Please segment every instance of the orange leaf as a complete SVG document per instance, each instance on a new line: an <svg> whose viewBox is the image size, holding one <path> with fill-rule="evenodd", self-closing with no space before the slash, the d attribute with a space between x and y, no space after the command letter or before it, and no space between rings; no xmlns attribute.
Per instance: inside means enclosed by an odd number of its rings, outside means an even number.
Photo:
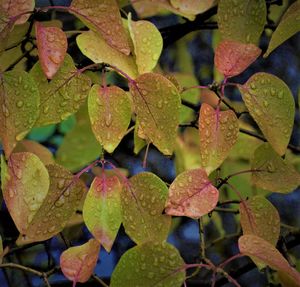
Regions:
<svg viewBox="0 0 300 287"><path fill-rule="evenodd" d="M73 281L73 287L75 287L77 282L83 283L87 281L92 274L97 262L100 249L100 243L94 239L90 239L88 242L80 246L72 247L68 248L67 250L63 252L60 258L60 263L61 269L63 273L69 280Z"/></svg>
<svg viewBox="0 0 300 287"><path fill-rule="evenodd" d="M45 27L37 21L35 25L36 31L36 37L37 41L38 53L42 69L44 73L48 79L52 79L60 67L64 60L67 50L68 43L67 42L67 38L64 32L60 28L54 27Z"/></svg>
<svg viewBox="0 0 300 287"><path fill-rule="evenodd" d="M207 214L215 208L218 201L219 195L219 191L213 186L209 180L206 172L202 169L192 169L184 172L177 176L173 183L171 185L169 189L169 196L167 201L165 210L166 214L177 216L187 216L193 218L199 218L204 215Z"/></svg>
<svg viewBox="0 0 300 287"><path fill-rule="evenodd" d="M244 44L239 42L224 40L218 45L215 51L214 63L217 69L227 78L235 76L241 73L257 59L261 53L261 49L253 44Z"/></svg>

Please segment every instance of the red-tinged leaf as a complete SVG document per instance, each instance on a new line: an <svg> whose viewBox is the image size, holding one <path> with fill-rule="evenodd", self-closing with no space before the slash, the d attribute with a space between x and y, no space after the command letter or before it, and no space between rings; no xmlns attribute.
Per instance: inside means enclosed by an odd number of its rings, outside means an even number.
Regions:
<svg viewBox="0 0 300 287"><path fill-rule="evenodd" d="M80 246L71 247L62 253L60 259L60 266L63 273L69 280L73 281L73 287L75 287L77 282L84 283L90 278L97 263L98 258L100 250L100 243L94 239L90 239L88 242Z"/></svg>
<svg viewBox="0 0 300 287"><path fill-rule="evenodd" d="M60 28L54 27L44 27L41 23L37 22L35 23L37 44L40 63L44 73L48 79L52 79L54 75L55 75L62 64L64 60L67 50L68 43L67 42L67 38L64 32Z"/></svg>
<svg viewBox="0 0 300 287"><path fill-rule="evenodd" d="M93 235L101 244L105 248L107 252L110 252L120 226L122 221L121 193L122 189L119 179L115 176L106 177L108 176L103 173L101 177L96 177L92 183L84 203L83 210L83 219L88 228Z"/></svg>
<svg viewBox="0 0 300 287"><path fill-rule="evenodd" d="M212 184L209 180L206 172L202 169L192 169L184 172L177 176L173 183L171 185L169 189L169 196L167 201L165 210L166 214L177 216L185 216L193 218L199 218L204 215L209 213L215 208L218 201L219 196L219 192Z"/></svg>
<svg viewBox="0 0 300 287"><path fill-rule="evenodd" d="M13 70L4 73L0 79L0 107L1 105L0 114L0 135L7 159L18 142L23 139L33 126L38 117L39 111L38 107L40 102L39 91L33 78L29 74L24 71Z"/></svg>
<svg viewBox="0 0 300 287"><path fill-rule="evenodd" d="M98 85L94 85L89 93L88 106L92 129L96 138L106 151L112 153L118 145L126 133L131 119L131 103L130 99L124 90L116 86L106 87L101 87Z"/></svg>
<svg viewBox="0 0 300 287"><path fill-rule="evenodd" d="M217 69L227 78L235 76L240 74L258 58L261 53L261 49L253 44L244 44L239 42L224 40L218 45L215 51L214 63Z"/></svg>
<svg viewBox="0 0 300 287"><path fill-rule="evenodd" d="M62 65L51 81L49 83L43 72L39 61L37 62L30 71L30 75L34 78L39 88L41 100L39 117L35 125L38 126L42 126L60 122L79 110L80 106L85 102L85 99L88 95L90 89L91 81L86 75L79 73L74 64L74 62L70 55L67 54Z"/></svg>
<svg viewBox="0 0 300 287"><path fill-rule="evenodd" d="M13 24L14 23L10 22L8 12L0 8L0 54L3 52L7 45L9 35L13 27Z"/></svg>
<svg viewBox="0 0 300 287"><path fill-rule="evenodd" d="M40 207L36 211L26 230L22 234L22 236L18 239L17 244L26 244L32 242L47 240L62 231L63 229L79 207L82 199L86 191L86 187L84 183L67 170L61 166L56 164L46 165L50 179L50 183L49 190Z"/></svg>
<svg viewBox="0 0 300 287"><path fill-rule="evenodd" d="M15 1L9 0L0 0L0 10L3 10L7 12L9 16L12 23L18 24L22 24L26 22L30 16L35 6L35 0L13 0ZM28 12L30 13L25 13Z"/></svg>
<svg viewBox="0 0 300 287"><path fill-rule="evenodd" d="M116 0L73 0L71 5L69 8L70 12L74 14L84 23L91 29L97 31L105 40L110 46L118 50L126 55L130 55L130 49L126 34L124 30L118 5Z"/></svg>
<svg viewBox="0 0 300 287"><path fill-rule="evenodd" d="M256 122L268 141L279 155L285 154L287 146L289 142L293 128L295 112L295 102L292 94L288 86L279 78L271 74L265 73L256 73L243 85L238 87L242 95L243 99L251 115Z"/></svg>
<svg viewBox="0 0 300 287"><path fill-rule="evenodd" d="M42 161L44 165L52 164L54 163L54 159L52 154L49 149L48 149L42 145L37 142L29 140L24 140L20 142L19 142L15 149L13 151L14 153L19 152L29 152L34 154L38 156L41 161Z"/></svg>
<svg viewBox="0 0 300 287"><path fill-rule="evenodd" d="M281 254L272 244L257 236L253 235L244 235L239 238L239 248L241 253L245 255L253 257L257 260L261 261L267 265L271 268L279 272L285 274L286 278L298 286L300 281L300 273L290 266L288 262Z"/></svg>
<svg viewBox="0 0 300 287"><path fill-rule="evenodd" d="M151 73L147 73L139 76L135 81L129 84L131 93L133 97L134 109L137 115L139 122L139 126L145 136L165 155L171 155L174 149L175 145L177 129L179 121L180 101L180 96L175 86L166 78L159 74Z"/></svg>
<svg viewBox="0 0 300 287"><path fill-rule="evenodd" d="M264 143L255 150L254 155L251 161L251 168L259 172L252 172L252 180L254 184L258 187L272 192L287 193L291 192L295 189L300 185L300 174L293 165L289 163L286 159L282 159L273 149L268 143Z"/></svg>
<svg viewBox="0 0 300 287"><path fill-rule="evenodd" d="M164 209L165 202L167 198L168 190L164 182L160 178L153 174L148 172L143 172L131 177L128 184L122 192L122 201L123 223L126 232L135 243L140 244L148 241L161 242L167 238L171 223L171 217L162 213Z"/></svg>
<svg viewBox="0 0 300 287"><path fill-rule="evenodd" d="M136 286L151 287L157 286L166 287L181 287L185 279L185 270L184 266L185 264L178 251L174 246L166 242L160 243L146 242L148 243L136 246L127 251L120 259L111 277L111 287L138 287Z"/></svg>
<svg viewBox="0 0 300 287"><path fill-rule="evenodd" d="M6 205L13 220L17 228L21 234L26 234L28 228L37 212L42 205L47 195L49 187L49 175L47 170L43 164L36 155L26 152L21 153L13 153L10 157L7 166L3 157L1 161L1 178L3 195Z"/></svg>
<svg viewBox="0 0 300 287"><path fill-rule="evenodd" d="M248 200L240 203L240 222L243 230L243 234L252 234L260 237L275 246L278 240L280 232L280 218L277 210L265 197L261 196L254 196Z"/></svg>
<svg viewBox="0 0 300 287"><path fill-rule="evenodd" d="M230 110L219 112L207 104L202 104L200 111L199 124L200 146L200 150L201 162L202 166L207 172L209 174L214 170L219 167L228 155L231 149L237 141L239 130L238 120L234 112Z"/></svg>

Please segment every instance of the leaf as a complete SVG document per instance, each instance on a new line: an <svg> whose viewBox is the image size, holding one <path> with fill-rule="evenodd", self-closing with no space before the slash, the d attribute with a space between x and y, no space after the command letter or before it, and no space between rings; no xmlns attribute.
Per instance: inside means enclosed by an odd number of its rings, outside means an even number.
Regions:
<svg viewBox="0 0 300 287"><path fill-rule="evenodd" d="M110 252L122 222L121 195L122 188L118 178L115 176L108 177L103 173L101 177L95 177L92 183L84 203L83 210L83 218L85 223L89 230L93 235L101 244L105 248L107 252Z"/></svg>
<svg viewBox="0 0 300 287"><path fill-rule="evenodd" d="M1 160L1 177L3 196L9 212L17 228L21 234L26 234L27 230L36 214L46 198L49 187L49 175L47 170L43 164L36 155L26 152L21 153L14 153L10 156L7 167L3 156Z"/></svg>
<svg viewBox="0 0 300 287"><path fill-rule="evenodd" d="M51 164L55 163L54 162L53 156L49 149L47 148L35 141L27 140L21 140L23 141L19 142L15 149L13 151L14 153L19 152L29 152L34 154L42 161L44 165Z"/></svg>
<svg viewBox="0 0 300 287"><path fill-rule="evenodd" d="M264 57L268 57L271 52L284 42L295 34L300 31L300 2L299 0L290 5L290 6L285 13L282 18L276 29L273 33L267 50L265 54L264 53Z"/></svg>
<svg viewBox="0 0 300 287"><path fill-rule="evenodd" d="M64 32L60 28L54 27L45 27L41 24L39 22L35 22L36 35L38 52L39 57L41 66L44 73L48 79L52 79L59 69L63 62L66 54L68 45L66 36Z"/></svg>
<svg viewBox="0 0 300 287"><path fill-rule="evenodd" d="M289 88L282 80L275 76L267 73L256 73L242 86L238 86L247 108L255 121L265 136L268 141L279 155L283 155L286 151L287 146L289 142L293 127L295 112L295 104L293 96Z"/></svg>
<svg viewBox="0 0 300 287"><path fill-rule="evenodd" d="M245 43L250 43L257 44L262 33L263 32L267 14L266 4L264 0L246 0L242 1L230 0L219 0L218 7L217 20L222 39L226 39L240 42Z"/></svg>
<svg viewBox="0 0 300 287"><path fill-rule="evenodd" d="M94 239L90 239L88 242L82 245L69 248L62 253L60 257L60 266L63 273L69 280L73 281L73 286L75 286L77 282L84 283L90 278L97 263L98 258L100 250L100 244Z"/></svg>
<svg viewBox="0 0 300 287"><path fill-rule="evenodd" d="M232 110L222 111L224 112L219 112L215 110L209 105L205 103L201 105L199 121L200 148L201 164L202 166L207 172L209 174L214 170L219 167L228 155L230 151L236 142L238 137L239 129L238 120L236 116Z"/></svg>
<svg viewBox="0 0 300 287"><path fill-rule="evenodd" d="M67 54L65 57L64 62L58 71L49 83L47 79L43 74L40 62L36 63L31 70L30 73L36 81L40 92L41 100L39 117L36 123L36 126L41 126L60 122L77 111L84 102L90 89L91 82L88 77L78 72L71 57Z"/></svg>
<svg viewBox="0 0 300 287"><path fill-rule="evenodd" d="M175 287L181 287L185 279L185 271L184 266L185 264L177 249L168 243L157 243L149 242L141 245L136 246L125 253L119 261L112 275L110 287L130 287L137 286L150 287L154 286Z"/></svg>
<svg viewBox="0 0 300 287"><path fill-rule="evenodd" d="M84 167L97 158L101 156L102 152L102 148L96 139L92 131L91 126L90 120L88 115L87 106L85 105L80 108L80 109L76 115L76 124L72 130L68 133L67 133L57 151L56 156L57 163L61 164L68 169L72 171L77 171Z"/></svg>
<svg viewBox="0 0 300 287"><path fill-rule="evenodd" d="M7 159L18 142L23 139L33 126L38 116L39 111L38 106L40 101L39 94L35 81L27 72L14 70L3 73L0 79L0 119L1 123L0 128L0 135Z"/></svg>
<svg viewBox="0 0 300 287"><path fill-rule="evenodd" d="M300 175L293 166L279 156L272 148L268 143L266 143L261 145L255 150L251 165L252 170L261 170L261 172L252 172L252 181L256 186L272 192L288 193L292 191L297 188L300 184Z"/></svg>
<svg viewBox="0 0 300 287"><path fill-rule="evenodd" d="M111 154L119 144L126 133L131 119L131 102L126 92L117 86L105 87L101 87L98 85L94 85L89 93L88 102L89 117L90 117L92 129L96 138L103 147Z"/></svg>
<svg viewBox="0 0 300 287"><path fill-rule="evenodd" d="M190 1L174 0L170 0L172 6L177 9L183 13L191 14L192 15L196 15L202 13L206 11L214 5L215 1L216 0L196 0Z"/></svg>
<svg viewBox="0 0 300 287"><path fill-rule="evenodd" d="M137 68L135 61L133 57L129 55L129 56L125 55L117 50L115 50L108 45L101 36L92 31L87 31L89 32L84 32L77 36L76 41L79 48L83 54L95 63L106 63L117 67L134 79L138 75Z"/></svg>
<svg viewBox="0 0 300 287"><path fill-rule="evenodd" d="M49 190L41 205L34 215L31 221L23 235L18 241L19 244L23 244L35 241L42 241L50 238L62 231L79 206L86 191L86 187L84 183L74 176L68 170L57 164L46 165L50 178L50 183Z"/></svg>
<svg viewBox="0 0 300 287"><path fill-rule="evenodd" d="M159 31L154 24L148 21L140 20L142 21L131 21L131 14L129 14L128 24L131 37L133 41L134 46L134 50L136 58L136 62L138 69L139 74L150 72L154 69L157 63L163 48L163 40L161 35Z"/></svg>
<svg viewBox="0 0 300 287"><path fill-rule="evenodd" d="M130 49L124 29L122 23L122 21L117 2L114 0L73 0L71 6L69 7L69 11L79 18L81 21L91 29L98 32L105 40L105 42L113 48L121 52L126 55L130 55Z"/></svg>
<svg viewBox="0 0 300 287"><path fill-rule="evenodd" d="M159 74L151 73L147 73L139 76L135 81L129 83L130 91L133 97L134 109L139 120L140 127L147 138L165 155L171 155L174 149L175 145L177 127L179 122L180 96L175 86L167 79Z"/></svg>
<svg viewBox="0 0 300 287"><path fill-rule="evenodd" d="M147 145L147 143L144 139L139 136L139 124L138 119L136 119L134 131L134 154L138 155L137 154Z"/></svg>
<svg viewBox="0 0 300 287"><path fill-rule="evenodd" d="M291 267L287 261L281 254L273 245L261 238L257 236L253 235L244 235L239 238L239 249L242 254L256 258L258 260L262 261L271 268L281 273L284 273L286 277L296 284L300 282L300 274L295 269Z"/></svg>
<svg viewBox="0 0 300 287"><path fill-rule="evenodd" d="M222 40L224 41L220 42L215 51L214 63L217 69L227 78L235 76L240 74L258 58L261 53L261 49L252 44L245 44L238 42L226 40Z"/></svg>
<svg viewBox="0 0 300 287"><path fill-rule="evenodd" d="M28 12L32 12L35 6L35 1L33 0L16 0L12 1L10 0L9 1L5 0L0 0L0 10L3 10L7 12L9 16L11 22L15 23L16 24L21 24L25 23L28 19L30 17L31 13L25 13Z"/></svg>
<svg viewBox="0 0 300 287"><path fill-rule="evenodd" d="M153 174L148 172L142 172L130 178L128 185L123 188L122 197L123 223L126 232L135 243L140 244L149 241L161 242L167 238L171 223L171 217L162 214L167 196L168 190L164 182L160 178Z"/></svg>
<svg viewBox="0 0 300 287"><path fill-rule="evenodd" d="M248 200L243 202L239 204L240 216L240 221L244 235L248 234L252 234L257 236L267 241L274 246L276 246L279 237L280 231L280 218L277 210L272 204L272 203L262 196L254 196Z"/></svg>
<svg viewBox="0 0 300 287"><path fill-rule="evenodd" d="M209 213L215 208L218 201L219 196L219 192L212 184L209 180L207 174L204 170L199 168L185 171L177 176L171 185L169 189L169 196L166 205L165 212L170 215L177 216L185 216L193 218L199 218L204 215Z"/></svg>

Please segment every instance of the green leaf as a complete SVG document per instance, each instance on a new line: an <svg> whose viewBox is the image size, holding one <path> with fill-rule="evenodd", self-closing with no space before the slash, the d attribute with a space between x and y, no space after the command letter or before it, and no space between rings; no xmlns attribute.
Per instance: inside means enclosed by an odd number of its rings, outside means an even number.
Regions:
<svg viewBox="0 0 300 287"><path fill-rule="evenodd" d="M117 50L114 49L109 46L100 35L92 31L88 31L81 34L77 36L76 41L79 48L83 54L95 63L106 63L117 67L134 79L138 75L137 68L134 58L130 55L125 55Z"/></svg>
<svg viewBox="0 0 300 287"><path fill-rule="evenodd" d="M116 86L105 87L101 87L98 85L94 85L89 93L88 102L89 117L90 117L92 129L96 138L103 147L111 154L119 144L126 133L131 119L131 103L130 99L124 90Z"/></svg>
<svg viewBox="0 0 300 287"><path fill-rule="evenodd" d="M258 147L255 152L252 160L251 167L254 171L256 169L262 171L254 172L252 174L252 180L255 185L259 187L272 192L287 193L292 191L300 185L300 175L293 166L279 156L272 148L267 142Z"/></svg>
<svg viewBox="0 0 300 287"><path fill-rule="evenodd" d="M212 184L209 180L205 170L201 169L194 169L192 170L188 170L178 175L174 181L171 185L169 189L169 196L167 201L165 210L166 214L177 216L187 216L193 218L199 218L204 215L207 214L215 208L219 198L219 192Z"/></svg>
<svg viewBox="0 0 300 287"><path fill-rule="evenodd" d="M49 190L41 205L34 215L26 230L19 239L17 243L20 244L26 244L35 241L42 241L50 238L62 231L79 206L86 191L86 187L85 184L66 169L59 165L56 164L46 165L50 178L50 183Z"/></svg>
<svg viewBox="0 0 300 287"><path fill-rule="evenodd" d="M88 164L93 161L97 158L102 155L102 148L96 139L92 131L87 109L87 105L83 105L79 111L76 115L76 124L72 130L65 136L61 145L57 151L56 156L57 162L72 171L77 171L84 167Z"/></svg>
<svg viewBox="0 0 300 287"><path fill-rule="evenodd" d="M237 141L239 130L238 120L234 112L230 110L220 112L216 110L209 105L205 103L201 105L199 121L200 148L201 164L202 166L207 172L209 174L214 170L219 167L228 155L231 149Z"/></svg>
<svg viewBox="0 0 300 287"><path fill-rule="evenodd" d="M283 16L275 31L273 33L267 50L265 54L264 53L264 57L268 57L271 52L284 42L295 34L300 31L300 0L298 0L289 7Z"/></svg>
<svg viewBox="0 0 300 287"><path fill-rule="evenodd" d="M161 242L167 238L171 223L171 217L162 214L167 196L168 190L164 182L160 178L153 174L148 172L143 172L131 177L127 186L125 186L122 195L123 224L126 232L135 243L140 244L149 241L154 241Z"/></svg>
<svg viewBox="0 0 300 287"><path fill-rule="evenodd" d="M180 96L175 86L166 78L159 74L151 73L147 73L138 77L134 82L129 82L130 91L133 97L134 109L137 115L139 122L139 126L145 136L165 155L171 155L175 146L176 134L179 121L180 101Z"/></svg>
<svg viewBox="0 0 300 287"><path fill-rule="evenodd" d="M241 253L245 255L253 257L257 260L261 261L267 265L271 268L281 273L284 273L287 278L297 285L300 281L300 274L295 269L290 266L288 262L281 254L272 244L257 236L253 235L245 235L239 238L239 248Z"/></svg>
<svg viewBox="0 0 300 287"><path fill-rule="evenodd" d="M85 223L89 230L93 235L101 244L105 248L107 252L110 252L120 226L122 221L121 193L122 189L119 179L115 176L108 177L103 173L101 177L95 177L90 188L85 200L83 208L83 218Z"/></svg>
<svg viewBox="0 0 300 287"><path fill-rule="evenodd" d="M71 57L67 53L63 64L50 82L47 79L43 74L43 72L39 62L34 65L30 73L37 82L41 97L40 114L35 126L41 126L60 122L77 111L84 102L90 89L91 82L88 77L78 72Z"/></svg>
<svg viewBox="0 0 300 287"><path fill-rule="evenodd" d="M138 69L139 74L150 72L154 69L157 63L163 48L163 40L161 35L159 31L154 24L148 21L141 20L136 22L131 20L131 14L129 14L128 24L131 37L133 41L134 46L134 50L136 58L136 62Z"/></svg>
<svg viewBox="0 0 300 287"><path fill-rule="evenodd" d="M56 128L56 125L54 124L50 125L49 125L41 127L34 127L30 132L27 137L28 139L40 142L43 142L50 138L55 132Z"/></svg>
<svg viewBox="0 0 300 287"><path fill-rule="evenodd" d="M137 154L147 145L147 143L144 139L139 136L139 124L138 119L136 119L134 131L134 153Z"/></svg>
<svg viewBox="0 0 300 287"><path fill-rule="evenodd" d="M261 53L261 49L252 44L245 44L238 42L226 40L222 40L224 41L220 42L215 51L214 63L217 69L227 78L235 76L240 74L258 58Z"/></svg>
<svg viewBox="0 0 300 287"><path fill-rule="evenodd" d="M50 183L49 179L49 175L47 170L39 158L34 154L26 152L14 153L10 156L7 167L3 157L1 163L1 176L3 196L9 212L17 228L21 234L26 234L29 227L34 217L42 205L47 195Z"/></svg>
<svg viewBox="0 0 300 287"><path fill-rule="evenodd" d="M242 95L243 99L251 115L258 125L268 141L279 155L283 155L286 151L287 146L289 142L293 127L295 112L295 104L293 96L289 88L282 80L275 76L267 73L256 73L243 85L238 87Z"/></svg>
<svg viewBox="0 0 300 287"><path fill-rule="evenodd" d="M23 139L33 126L38 116L39 110L38 106L40 101L39 93L35 81L27 72L14 70L4 73L0 79L0 119L1 123L0 128L0 135L4 148L6 157L8 158L16 144Z"/></svg>
<svg viewBox="0 0 300 287"><path fill-rule="evenodd" d="M274 246L276 246L279 237L280 231L280 218L277 210L265 197L261 196L254 196L248 200L240 203L240 220L244 235L248 234L252 234L262 238L270 243Z"/></svg>
<svg viewBox="0 0 300 287"><path fill-rule="evenodd" d="M202 13L206 11L214 5L215 1L216 0L196 0L190 1L174 0L170 0L171 3L173 7L179 10L180 12L188 14L195 15Z"/></svg>
<svg viewBox="0 0 300 287"><path fill-rule="evenodd" d="M264 0L245 0L241 1L233 0L220 0L218 4L218 8L217 19L220 33L223 39L227 39L244 43L249 43L258 44L260 36L263 32L267 14L266 4Z"/></svg>
<svg viewBox="0 0 300 287"><path fill-rule="evenodd" d="M135 287L139 286L148 287L156 286L173 287L181 287L185 279L185 271L184 266L185 264L177 249L168 243L157 243L149 242L142 245L137 246L129 250L122 256L115 269L112 275L110 287Z"/></svg>
<svg viewBox="0 0 300 287"><path fill-rule="evenodd" d="M67 51L68 44L66 35L60 28L54 27L45 27L40 23L35 21L35 27L37 43L38 53L41 66L44 73L48 79L52 79L59 69L63 62Z"/></svg>
<svg viewBox="0 0 300 287"><path fill-rule="evenodd" d="M71 6L69 7L69 11L79 18L81 21L91 29L98 32L105 40L105 42L113 48L121 52L126 55L130 55L130 49L126 34L123 27L122 21L117 2L114 0L73 0Z"/></svg>
<svg viewBox="0 0 300 287"><path fill-rule="evenodd" d="M73 286L75 286L77 282L83 283L87 281L91 276L96 266L100 250L100 244L94 239L90 239L88 242L82 245L69 248L62 253L60 257L60 266L63 273L69 280L73 281Z"/></svg>

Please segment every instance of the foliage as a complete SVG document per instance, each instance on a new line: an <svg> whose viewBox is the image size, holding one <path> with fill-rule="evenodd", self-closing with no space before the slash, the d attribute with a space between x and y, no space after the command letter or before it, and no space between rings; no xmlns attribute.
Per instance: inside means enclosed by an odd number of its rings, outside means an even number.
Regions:
<svg viewBox="0 0 300 287"><path fill-rule="evenodd" d="M47 286L51 286L51 278L59 269L74 285L93 279L103 286L108 285L94 273L101 246L110 253L122 226L134 245L121 256L111 278L111 286L188 286L194 278L209 278L209 286L216 286L222 277L235 286L242 286L225 267L234 261L252 260L258 269L266 270L268 284L275 283L284 286L300 286L300 274L294 267L285 243L287 234L281 227L300 233L298 228L282 224L277 208L269 200L269 193L292 193L300 184L300 173L296 165L300 147L290 144L296 112L295 100L290 88L283 80L272 74L257 70L249 74L243 74L256 61L264 62L267 57L289 38L300 31L300 0L290 4L277 25L271 20L270 9L282 1L258 0L197 0L193 1L165 0L73 0L69 6L36 7L33 0L18 0L13 6L10 0L0 0L0 135L3 152L1 158L1 187L4 203L19 233L12 243L2 235L0 268L17 268L41 277ZM164 47L168 42L168 30L158 29L150 20L170 13L185 21L173 37L174 42L186 33L197 30L201 26L213 27L217 22L219 29L213 36L215 41L214 65L215 81L207 85L199 85L187 61L181 61L181 69L175 73L158 65ZM9 261L8 253L62 236L67 246L60 256L60 265L44 272ZM199 223L200 251L190 263L167 239L177 227L176 222L187 217ZM207 253L207 246L215 244L206 233L211 222L224 241L226 237L222 223L222 213L233 213L238 230L231 239L238 251L228 255L221 251L222 261ZM147 170L147 158L149 151L155 150L165 157L175 157L177 176L169 181L159 174ZM118 162L120 151L128 136L135 142L130 151L138 156L144 153L143 172L133 174ZM79 246L72 246L63 236L75 226L87 227L92 238ZM273 31L267 48L261 45L262 32L270 33L270 27ZM63 22L68 14L77 30L67 30ZM234 82L232 77L247 75L246 83ZM44 146L49 142L57 148L54 154ZM240 96L240 101L230 100L230 92ZM190 59L185 50L180 56ZM296 253L293 258L299 262L300 255ZM239 209L231 209L237 203Z"/></svg>

